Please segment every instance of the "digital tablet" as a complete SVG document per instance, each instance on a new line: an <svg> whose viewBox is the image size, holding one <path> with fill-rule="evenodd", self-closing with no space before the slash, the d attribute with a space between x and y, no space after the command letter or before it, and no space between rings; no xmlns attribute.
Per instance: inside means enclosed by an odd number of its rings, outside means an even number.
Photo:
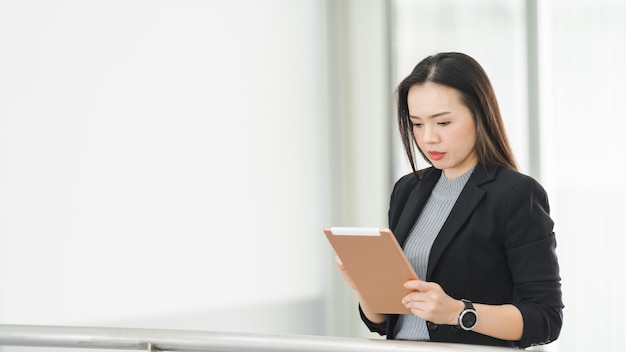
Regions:
<svg viewBox="0 0 626 352"><path fill-rule="evenodd" d="M417 275L390 229L383 228L335 227L328 227L323 229L331 245L343 263L345 269L355 283L360 294L367 305L376 313L391 314L412 314L401 302L402 298L411 291L404 288L403 284L408 280L417 279Z"/></svg>

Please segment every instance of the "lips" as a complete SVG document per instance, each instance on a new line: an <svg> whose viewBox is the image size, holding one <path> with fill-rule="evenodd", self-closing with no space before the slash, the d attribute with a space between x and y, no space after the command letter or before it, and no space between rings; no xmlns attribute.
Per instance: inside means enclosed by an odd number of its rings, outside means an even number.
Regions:
<svg viewBox="0 0 626 352"><path fill-rule="evenodd" d="M442 152L430 151L429 150L428 155L431 160L438 160L442 159L445 155L447 153Z"/></svg>

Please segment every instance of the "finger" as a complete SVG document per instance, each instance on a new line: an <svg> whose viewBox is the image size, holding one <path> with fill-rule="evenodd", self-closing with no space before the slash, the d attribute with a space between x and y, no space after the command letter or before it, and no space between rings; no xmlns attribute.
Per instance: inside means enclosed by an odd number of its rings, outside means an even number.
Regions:
<svg viewBox="0 0 626 352"><path fill-rule="evenodd" d="M421 304L419 303L424 303L426 301L425 298L424 294L420 292L411 292L402 298L402 301L401 301L403 305L407 306L408 309L412 303Z"/></svg>
<svg viewBox="0 0 626 352"><path fill-rule="evenodd" d="M410 294L408 294L402 298L401 303L406 306L408 304L412 301L411 300Z"/></svg>
<svg viewBox="0 0 626 352"><path fill-rule="evenodd" d="M419 316L423 316L425 312L424 308L424 304L419 302L413 301L412 301L405 304L404 305L411 313L412 314Z"/></svg>
<svg viewBox="0 0 626 352"><path fill-rule="evenodd" d="M343 270L344 268L343 263L339 257L340 256L335 256L335 261L338 267Z"/></svg>
<svg viewBox="0 0 626 352"><path fill-rule="evenodd" d="M418 291L422 291L423 290L419 288L422 286L422 281L420 280L409 280L404 283L403 286L407 289Z"/></svg>
<svg viewBox="0 0 626 352"><path fill-rule="evenodd" d="M433 290L439 289L439 285L437 283L424 281L420 280L411 280L404 283L404 287L415 291L423 292L427 292Z"/></svg>

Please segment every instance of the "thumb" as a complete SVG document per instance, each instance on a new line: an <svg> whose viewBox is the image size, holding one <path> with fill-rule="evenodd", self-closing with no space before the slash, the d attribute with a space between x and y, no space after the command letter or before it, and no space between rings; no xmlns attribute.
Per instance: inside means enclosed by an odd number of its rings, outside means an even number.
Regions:
<svg viewBox="0 0 626 352"><path fill-rule="evenodd" d="M436 284L429 282L423 281L418 279L416 280L412 280L405 282L403 286L408 289L414 290L417 291L424 292L432 290Z"/></svg>

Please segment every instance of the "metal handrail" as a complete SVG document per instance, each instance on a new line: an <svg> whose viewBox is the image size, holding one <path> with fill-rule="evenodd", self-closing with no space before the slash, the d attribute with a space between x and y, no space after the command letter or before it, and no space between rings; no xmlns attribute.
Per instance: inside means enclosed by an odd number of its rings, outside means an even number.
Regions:
<svg viewBox="0 0 626 352"><path fill-rule="evenodd" d="M420 352L461 351L511 351L505 348L413 341L396 341L377 339L299 335L281 335L180 330L96 327L46 326L22 325L0 325L0 346L62 347L69 348L141 350L146 351L181 351L244 352L261 351L284 352L346 352L350 351L371 352L405 351Z"/></svg>

